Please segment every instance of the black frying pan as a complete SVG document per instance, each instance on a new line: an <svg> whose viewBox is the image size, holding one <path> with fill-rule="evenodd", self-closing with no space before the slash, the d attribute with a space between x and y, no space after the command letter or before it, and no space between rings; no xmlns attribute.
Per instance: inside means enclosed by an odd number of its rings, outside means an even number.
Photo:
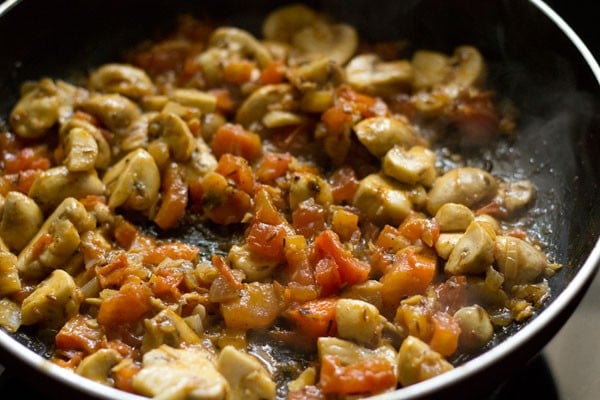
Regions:
<svg viewBox="0 0 600 400"><path fill-rule="evenodd" d="M600 69L585 47L565 23L540 0L438 0L368 1L323 0L308 3L358 27L362 37L375 40L409 38L413 48L429 48L449 52L459 44L472 44L481 50L490 68L490 83L500 94L514 100L521 113L517 140L510 151L502 146L483 149L472 155L470 163L474 165L492 165L492 173L502 176L517 176L530 178L538 189L538 199L526 223L548 243L548 251L555 260L565 266L550 282L552 296L543 309L524 325L512 327L499 335L492 349L448 373L423 383L380 396L386 399L429 397L475 396L504 377L509 367L522 366L543 347L561 327L576 307L594 276L600 255L599 235L600 231L600 158L596 155L600 147ZM0 116L6 116L17 99L20 83L45 76L74 80L98 64L122 59L125 50L169 28L179 13L189 12L197 16L210 16L258 33L263 14L282 2L263 0L249 2L228 0L212 1L106 1L44 1L24 0L0 18ZM73 392L77 395L101 398L137 398L86 380L45 361L42 356L48 351L43 342L25 333L10 335L0 330L0 363L21 371L35 383L49 382L50 393ZM182 232L182 239L195 243L211 239L194 230Z"/></svg>

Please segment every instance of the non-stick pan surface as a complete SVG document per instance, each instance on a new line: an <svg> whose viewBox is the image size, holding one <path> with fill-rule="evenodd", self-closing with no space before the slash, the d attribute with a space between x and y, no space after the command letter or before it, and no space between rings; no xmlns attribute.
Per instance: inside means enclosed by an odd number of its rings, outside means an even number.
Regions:
<svg viewBox="0 0 600 400"><path fill-rule="evenodd" d="M523 227L534 230L548 246L547 250L564 268L550 280L552 296L542 311L526 324L509 328L499 336L492 349L446 374L423 383L381 396L387 399L448 396L460 392L463 398L501 380L508 366L521 366L540 350L566 321L585 292L595 273L600 253L598 242L600 230L600 159L596 154L600 148L600 69L583 44L564 22L542 2L521 0L455 0L355 1L329 0L310 4L356 26L364 38L375 40L408 39L412 48L428 48L450 52L456 45L469 44L479 47L489 64L491 85L503 96L512 99L520 110L518 138L510 147L503 143L475 151L465 148L472 165L486 166L497 176L530 178L538 190L537 201ZM207 16L248 29L258 34L262 16L280 2L263 0L250 2L228 0L212 1L109 1L90 0L81 2L65 1L23 1L0 18L0 116L6 116L18 97L19 87L23 81L48 76L76 81L93 67L103 63L122 59L125 51L143 40L169 30L176 16L184 12L200 17ZM41 341L25 333L10 336L0 330L0 362L21 369L27 376L38 377L78 393L101 398L126 397L123 393L93 383L50 364L35 354L44 355L48 350ZM210 245L212 238L196 228L179 232L180 239Z"/></svg>

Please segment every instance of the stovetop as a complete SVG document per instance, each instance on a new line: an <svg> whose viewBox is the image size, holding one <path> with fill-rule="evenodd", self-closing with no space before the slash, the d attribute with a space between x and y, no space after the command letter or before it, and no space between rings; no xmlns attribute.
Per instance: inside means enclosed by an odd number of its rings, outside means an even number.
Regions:
<svg viewBox="0 0 600 400"><path fill-rule="evenodd" d="M596 333L600 331L600 275L598 275L575 312L559 332L543 350L524 367L511 371L507 379L497 387L490 388L489 394L481 400L529 399L560 400L594 400L600 398L600 341L596 337ZM598 12L589 10L589 4L581 0L547 0L546 3L553 7L579 35L599 60L600 58L600 36L596 32L597 28L593 16L598 16ZM18 393L19 400L44 399L49 397L47 393L43 393L11 371L10 366L0 366L0 393ZM0 394L1 399L7 398Z"/></svg>

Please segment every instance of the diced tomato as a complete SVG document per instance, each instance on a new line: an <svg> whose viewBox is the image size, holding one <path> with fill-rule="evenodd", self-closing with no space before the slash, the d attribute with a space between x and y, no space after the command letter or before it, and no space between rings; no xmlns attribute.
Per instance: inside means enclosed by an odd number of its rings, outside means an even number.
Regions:
<svg viewBox="0 0 600 400"><path fill-rule="evenodd" d="M170 163L166 168L163 174L162 184L162 202L156 215L153 221L163 230L174 228L185 212L188 201L188 187L182 175L182 169L175 163Z"/></svg>
<svg viewBox="0 0 600 400"><path fill-rule="evenodd" d="M325 227L325 210L321 205L314 202L312 198L302 202L292 213L292 223L295 230L302 235L309 238L321 232Z"/></svg>
<svg viewBox="0 0 600 400"><path fill-rule="evenodd" d="M197 206L201 203L204 193L202 182L202 178L198 177L197 179L189 180L188 185L188 189L190 197L192 204Z"/></svg>
<svg viewBox="0 0 600 400"><path fill-rule="evenodd" d="M441 306L442 310L450 314L454 314L459 309L467 304L468 297L467 284L467 279L463 274L458 276L452 276L437 286L435 290L436 297L438 302Z"/></svg>
<svg viewBox="0 0 600 400"><path fill-rule="evenodd" d="M330 230L326 230L316 237L314 242L317 250L323 254L332 258L337 265L342 282L351 285L363 282L368 278L370 271L370 265L352 256L350 252L344 248L339 238L336 233Z"/></svg>
<svg viewBox="0 0 600 400"><path fill-rule="evenodd" d="M398 229L401 235L412 241L413 243L420 239L425 244L430 247L434 246L438 239L440 234L440 228L439 224L435 218L429 219L422 215L412 211L402 223Z"/></svg>
<svg viewBox="0 0 600 400"><path fill-rule="evenodd" d="M333 212L331 223L332 230L339 235L341 240L347 241L352 239L353 237L358 238L360 237L360 231L358 225L359 218L357 214L343 209L338 209Z"/></svg>
<svg viewBox="0 0 600 400"><path fill-rule="evenodd" d="M115 387L119 389L127 392L134 393L135 391L133 387L133 379L142 368L140 364L132 361L127 363L120 363L117 367L112 369L112 376L115 383Z"/></svg>
<svg viewBox="0 0 600 400"><path fill-rule="evenodd" d="M178 287L181 283L183 281L184 275L182 270L178 268L168 268L157 268L149 281L149 286L156 297L168 301L177 301L181 296L181 292Z"/></svg>
<svg viewBox="0 0 600 400"><path fill-rule="evenodd" d="M138 234L137 228L132 224L122 219L115 227L113 234L118 244L125 249L129 249L135 240Z"/></svg>
<svg viewBox="0 0 600 400"><path fill-rule="evenodd" d="M5 154L4 161L4 171L9 174L31 169L36 170L47 170L50 166L50 161L49 159L38 154L31 148L27 147L22 149L15 155L9 154Z"/></svg>
<svg viewBox="0 0 600 400"><path fill-rule="evenodd" d="M291 235L286 237L284 244L284 252L289 274L289 278L291 282L295 282L301 285L313 285L315 282L314 275L310 265L307 245L306 240L302 235Z"/></svg>
<svg viewBox="0 0 600 400"><path fill-rule="evenodd" d="M188 244L173 242L175 243L166 243L150 249L149 248L143 258L143 263L158 265L167 258L170 258L174 260L184 260L193 261L199 253L199 248Z"/></svg>
<svg viewBox="0 0 600 400"><path fill-rule="evenodd" d="M270 183L279 177L284 176L293 157L288 153L267 153L256 171L256 175L258 180L265 183Z"/></svg>
<svg viewBox="0 0 600 400"><path fill-rule="evenodd" d="M59 331L55 338L55 343L57 348L63 350L75 350L82 351L87 354L91 354L100 348L105 339L105 337L100 327L95 327L88 323L89 318L82 315L77 315L69 320Z"/></svg>
<svg viewBox="0 0 600 400"><path fill-rule="evenodd" d="M429 254L425 252L419 252L418 248L412 247L401 251L396 262L387 270L380 280L383 285L381 291L384 302L388 304L398 304L403 297L419 294L423 294L433 279L436 271L437 261L435 254Z"/></svg>
<svg viewBox="0 0 600 400"><path fill-rule="evenodd" d="M240 291L243 287L242 283L239 281L237 277L233 274L231 269L227 263L224 257L219 255L213 255L212 260L213 265L219 272L223 277L228 284L233 288Z"/></svg>
<svg viewBox="0 0 600 400"><path fill-rule="evenodd" d="M385 252L391 252L396 253L397 251L410 245L410 243L405 237L401 235L399 230L389 225L385 225L383 229L380 232L375 243L375 245Z"/></svg>
<svg viewBox="0 0 600 400"><path fill-rule="evenodd" d="M316 338L326 336L334 336L337 330L335 319L335 314L337 298L320 298L292 307L285 312L285 316L293 322L299 331L312 338Z"/></svg>
<svg viewBox="0 0 600 400"><path fill-rule="evenodd" d="M35 243L33 244L31 252L31 258L36 259L40 256L53 241L53 236L49 233L44 233L39 236Z"/></svg>
<svg viewBox="0 0 600 400"><path fill-rule="evenodd" d="M129 262L124 252L122 253L106 265L96 268L96 273L101 287L105 288L113 286L120 286L127 278L129 274L127 268L129 266Z"/></svg>
<svg viewBox="0 0 600 400"><path fill-rule="evenodd" d="M240 60L238 61L230 61L225 63L223 70L223 76L224 80L230 83L237 84L242 84L247 82L251 80L253 72L257 69L255 63L247 60Z"/></svg>
<svg viewBox="0 0 600 400"><path fill-rule="evenodd" d="M288 392L287 400L325 400L325 396L323 392L316 386L312 385L308 385L299 390L293 391Z"/></svg>
<svg viewBox="0 0 600 400"><path fill-rule="evenodd" d="M433 334L429 343L431 349L446 357L455 353L458 347L459 338L461 330L458 324L451 315L441 312L437 312L432 316L433 328Z"/></svg>
<svg viewBox="0 0 600 400"><path fill-rule="evenodd" d="M345 130L350 128L353 121L353 117L351 112L350 112L341 105L336 105L326 110L321 116L321 120L324 124L328 132L333 135L341 135Z"/></svg>
<svg viewBox="0 0 600 400"><path fill-rule="evenodd" d="M258 222L262 222L267 224L274 225L286 224L287 222L286 218L280 213L273 203L271 195L266 186L261 186L256 190L254 212L254 220Z"/></svg>
<svg viewBox="0 0 600 400"><path fill-rule="evenodd" d="M321 288L321 296L329 296L338 293L342 285L342 281L338 267L338 266L334 260L330 258L321 258L315 266L314 277L316 282Z"/></svg>
<svg viewBox="0 0 600 400"><path fill-rule="evenodd" d="M152 293L148 286L138 279L134 279L124 284L116 294L102 301L100 305L97 318L99 323L108 327L134 323L141 319L152 309L151 300Z"/></svg>
<svg viewBox="0 0 600 400"><path fill-rule="evenodd" d="M226 301L220 303L220 307L226 327L234 330L263 329L271 326L279 314L280 310L280 298L275 289L273 284L253 282L242 286L234 300Z"/></svg>
<svg viewBox="0 0 600 400"><path fill-rule="evenodd" d="M224 114L230 113L234 111L236 107L235 103L231 96L230 90L223 88L209 89L209 93L215 96L217 100L216 107L217 111L219 111Z"/></svg>
<svg viewBox="0 0 600 400"><path fill-rule="evenodd" d="M285 78L285 67L284 63L280 60L274 60L265 67L262 71L260 76L260 80L261 84L265 85L272 84L278 84L282 82Z"/></svg>
<svg viewBox="0 0 600 400"><path fill-rule="evenodd" d="M288 303L305 303L305 302L317 299L321 294L320 288L315 285L301 285L296 282L292 281L288 285L284 290L284 300Z"/></svg>
<svg viewBox="0 0 600 400"><path fill-rule="evenodd" d="M238 156L226 153L222 155L219 160L217 167L215 171L229 180L232 180L236 185L239 190L249 194L253 194L255 187L255 181L253 172L246 159Z"/></svg>
<svg viewBox="0 0 600 400"><path fill-rule="evenodd" d="M397 379L394 373L394 367L388 360L381 358L370 358L345 366L343 366L337 356L327 355L323 357L320 373L319 386L325 394L333 393L344 394L364 394L368 393L373 394L395 387Z"/></svg>
<svg viewBox="0 0 600 400"><path fill-rule="evenodd" d="M242 157L249 161L253 161L260 157L262 153L262 145L260 136L243 128L240 124L227 123L218 128L211 142L211 147L215 156L218 158L226 154L230 154Z"/></svg>
<svg viewBox="0 0 600 400"><path fill-rule="evenodd" d="M359 184L355 171L350 167L342 167L333 172L330 178L331 187L334 201L336 204L351 203Z"/></svg>
<svg viewBox="0 0 600 400"><path fill-rule="evenodd" d="M272 225L258 222L252 224L247 236L247 244L252 251L262 256L272 260L282 260L284 257L284 240L288 233L284 225Z"/></svg>
<svg viewBox="0 0 600 400"><path fill-rule="evenodd" d="M0 194L6 195L10 191L17 191L25 194L29 194L28 193L35 180L44 172L40 169L27 169L16 173L0 176Z"/></svg>

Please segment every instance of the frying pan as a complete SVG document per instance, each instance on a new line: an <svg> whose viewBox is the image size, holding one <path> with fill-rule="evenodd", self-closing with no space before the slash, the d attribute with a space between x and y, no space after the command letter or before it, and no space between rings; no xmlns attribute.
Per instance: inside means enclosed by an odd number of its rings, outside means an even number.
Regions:
<svg viewBox="0 0 600 400"><path fill-rule="evenodd" d="M541 310L526 323L511 327L498 334L493 346L449 372L422 383L376 397L382 399L447 398L455 396L476 398L488 388L500 382L510 370L523 365L541 350L572 314L594 277L600 258L600 158L596 154L600 146L600 68L584 44L565 22L544 2L537 0L442 0L366 1L322 0L307 3L356 26L364 38L371 40L410 39L411 48L426 48L449 52L458 45L470 44L479 48L488 62L491 86L504 97L512 99L520 111L517 140L509 146L502 143L475 151L465 148L471 165L491 166L493 173L499 176L531 179L538 191L537 201L522 224L547 244L546 250L553 260L565 266L550 281L552 295ZM170 28L175 16L185 11L199 17L210 16L259 34L261 17L280 2L264 0L249 2L226 0L216 2L154 0L110 1L106 0L22 2L13 0L0 6L0 51L0 116L7 116L18 97L20 82L45 76L76 81L93 67L103 63L122 59L125 50ZM46 393L77 397L135 399L139 397L102 386L56 366L45 359L48 349L43 341L23 331L11 336L0 329L0 362L36 385L47 385ZM180 232L180 239L195 243L210 243L211 238L196 230Z"/></svg>

